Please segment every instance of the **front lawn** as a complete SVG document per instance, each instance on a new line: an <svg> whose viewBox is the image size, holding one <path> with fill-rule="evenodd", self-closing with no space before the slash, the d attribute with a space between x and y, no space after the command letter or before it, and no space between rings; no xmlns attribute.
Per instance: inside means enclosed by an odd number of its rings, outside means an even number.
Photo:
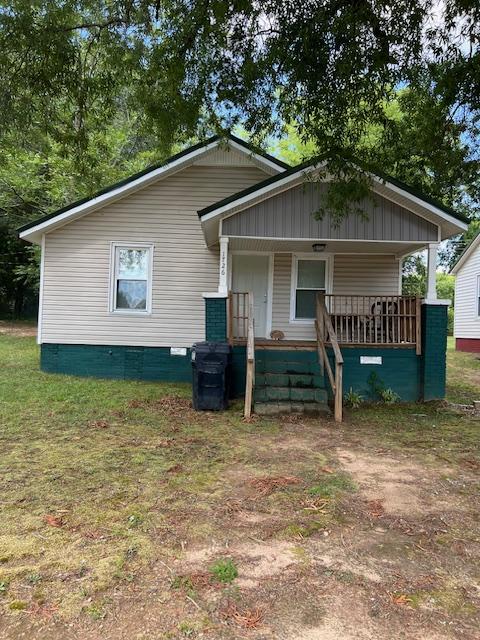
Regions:
<svg viewBox="0 0 480 640"><path fill-rule="evenodd" d="M299 417L243 421L239 405L222 414L192 412L189 386L96 380L43 374L38 369L38 350L31 336L0 334L0 612L0 638L153 640L183 638L312 640L317 639L476 638L480 623L478 586L480 553L478 499L480 484L479 420L440 404L363 407L349 413L340 428L333 421ZM458 403L480 398L480 365L474 355L449 353L449 399Z"/></svg>

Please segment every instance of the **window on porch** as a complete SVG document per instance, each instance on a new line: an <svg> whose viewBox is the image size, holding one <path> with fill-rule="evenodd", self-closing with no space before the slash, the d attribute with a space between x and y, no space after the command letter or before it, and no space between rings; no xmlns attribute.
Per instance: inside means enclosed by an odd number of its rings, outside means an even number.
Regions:
<svg viewBox="0 0 480 640"><path fill-rule="evenodd" d="M294 299L293 320L314 320L316 315L316 297L317 293L326 293L326 259L295 258L293 280L294 287L293 298Z"/></svg>

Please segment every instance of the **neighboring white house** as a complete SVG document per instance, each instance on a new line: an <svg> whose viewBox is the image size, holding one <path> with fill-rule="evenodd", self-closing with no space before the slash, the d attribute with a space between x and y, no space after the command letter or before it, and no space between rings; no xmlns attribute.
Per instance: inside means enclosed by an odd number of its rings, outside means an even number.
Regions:
<svg viewBox="0 0 480 640"><path fill-rule="evenodd" d="M457 350L471 352L480 352L480 233L470 243L458 259L451 272L456 276L455 283L454 334L456 347Z"/></svg>

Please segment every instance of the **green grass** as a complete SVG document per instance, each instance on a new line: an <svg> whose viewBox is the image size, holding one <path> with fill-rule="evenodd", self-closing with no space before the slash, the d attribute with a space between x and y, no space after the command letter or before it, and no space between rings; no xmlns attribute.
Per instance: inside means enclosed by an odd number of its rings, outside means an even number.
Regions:
<svg viewBox="0 0 480 640"><path fill-rule="evenodd" d="M187 399L192 394L188 385L182 385L101 380L46 374L38 371L39 354L32 338L0 336L1 386L0 417L1 431L0 488L2 494L0 544L0 583L7 601L21 600L31 589L31 576L39 574L64 615L73 615L83 609L85 600L117 583L127 582L159 551L155 542L160 533L162 554L175 554L178 541L165 512L206 501L222 470L241 450L241 444L235 449L228 446L232 431L246 435L255 427L243 423L239 411L223 414L213 427L211 415L185 412L186 402L178 409L157 404L162 398ZM200 519L191 530L200 534L209 532L208 519Z"/></svg>
<svg viewBox="0 0 480 640"><path fill-rule="evenodd" d="M222 583L229 583L238 577L238 571L236 566L232 559L229 558L225 559L220 559L210 566L210 572L214 577L215 579Z"/></svg>
<svg viewBox="0 0 480 640"><path fill-rule="evenodd" d="M310 448L278 449L276 439L291 428L292 445L303 437L317 442L318 420L306 418L303 425L286 426L281 420L259 419L249 423L243 422L240 404L224 414L196 413L189 408L190 386L183 385L88 379L39 372L39 354L33 338L0 336L0 452L0 523L0 609L8 615L22 615L23 610L47 601L66 620L79 614L98 621L108 614L111 593L145 577L152 562L160 558L168 564L183 554L183 544L205 546L228 535L236 520L225 508L252 495L255 504L275 515L276 523L269 535L300 539L319 534L319 530L342 525L335 506L356 490L350 478L337 467L331 450L320 451ZM439 458L454 462L478 456L478 422L436 403L425 405L366 406L349 412L341 433L331 422L332 435L351 437L374 448L386 445L432 459ZM480 372L476 357L449 351L449 398L474 398L478 388L470 378ZM300 482L266 496L254 496L249 480L257 476L297 476ZM227 560L213 571L220 583L234 579L237 566ZM321 468L334 466L328 473Z"/></svg>
<svg viewBox="0 0 480 640"><path fill-rule="evenodd" d="M455 351L455 342L453 337L449 337L447 350L448 368L447 391L447 400L454 403L467 404L480 399L480 354L473 354Z"/></svg>

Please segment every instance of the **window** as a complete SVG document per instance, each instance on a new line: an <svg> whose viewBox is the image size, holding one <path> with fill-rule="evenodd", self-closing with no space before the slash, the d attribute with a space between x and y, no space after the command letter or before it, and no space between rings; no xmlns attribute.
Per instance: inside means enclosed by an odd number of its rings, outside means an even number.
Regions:
<svg viewBox="0 0 480 640"><path fill-rule="evenodd" d="M293 287L292 296L292 303L293 309L292 320L313 320L316 315L316 294L319 292L326 292L327 272L327 259L295 258L294 265L294 270L292 280Z"/></svg>
<svg viewBox="0 0 480 640"><path fill-rule="evenodd" d="M115 312L149 313L151 306L151 284L152 246L128 246L113 244L112 251L113 273L111 299L111 310Z"/></svg>

